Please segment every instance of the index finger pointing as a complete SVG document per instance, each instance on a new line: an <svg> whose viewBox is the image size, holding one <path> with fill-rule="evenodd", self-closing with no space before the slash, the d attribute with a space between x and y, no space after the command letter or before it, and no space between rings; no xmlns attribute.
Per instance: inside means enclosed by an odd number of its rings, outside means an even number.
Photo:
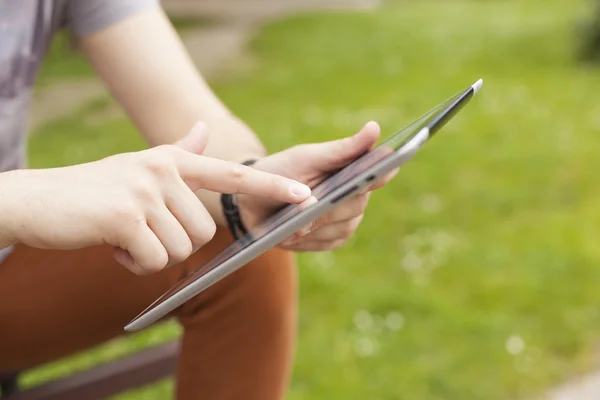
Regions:
<svg viewBox="0 0 600 400"><path fill-rule="evenodd" d="M221 193L234 194L246 194L271 198L277 201L289 203L299 203L310 197L311 189L306 185L279 175L269 173L236 163L204 156L200 156L187 152L177 154L176 161L180 175L192 191L203 189Z"/></svg>

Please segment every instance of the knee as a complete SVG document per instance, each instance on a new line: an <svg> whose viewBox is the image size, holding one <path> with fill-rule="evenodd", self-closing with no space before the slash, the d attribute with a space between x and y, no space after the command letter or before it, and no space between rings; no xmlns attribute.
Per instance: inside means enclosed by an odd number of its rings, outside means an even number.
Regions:
<svg viewBox="0 0 600 400"><path fill-rule="evenodd" d="M184 305L181 310L180 315L184 323L201 322L208 320L235 320L238 327L248 324L255 326L259 325L269 330L277 331L294 326L296 318L298 281L295 254L277 249L273 249L254 260L247 265L218 282Z"/></svg>
<svg viewBox="0 0 600 400"><path fill-rule="evenodd" d="M293 254L279 250L271 250L244 267L231 274L185 304L182 308L179 316L184 329L182 353L180 360L178 380L179 393L190 393L189 398L197 398L198 386L208 398L231 399L281 399L288 385L293 359L296 334L296 309L297 281L295 259Z"/></svg>

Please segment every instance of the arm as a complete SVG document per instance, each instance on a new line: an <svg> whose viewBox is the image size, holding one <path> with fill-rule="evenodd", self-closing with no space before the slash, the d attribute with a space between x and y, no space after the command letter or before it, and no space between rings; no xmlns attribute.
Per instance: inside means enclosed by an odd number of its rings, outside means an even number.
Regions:
<svg viewBox="0 0 600 400"><path fill-rule="evenodd" d="M182 43L167 17L158 5L92 34L80 37L80 44L93 66L151 146L172 143L184 136L197 120L206 122L210 134L207 148L203 154L209 156L230 161L241 162L250 158L258 158L266 154L263 146L251 130L241 121L232 115L212 91L196 70ZM196 192L215 221L221 225L225 224L221 211L218 194L203 190Z"/></svg>
<svg viewBox="0 0 600 400"><path fill-rule="evenodd" d="M217 158L238 162L263 156L265 152L258 138L221 103L196 71L181 42L160 7L156 6L91 34L80 34L82 47L101 76L151 145L173 142L185 134L195 120L205 121L211 132L207 150L203 154ZM362 154L373 146L379 137L379 127L375 124L367 124L357 135L333 142L299 146L260 159L251 170L268 172L294 179L312 186ZM303 230L296 239L282 246L290 250L301 251L329 250L341 246L357 228L368 201L369 193L363 193L314 222L311 228ZM251 196L240 196L238 200L243 220L251 226L282 206L281 200L275 202L251 192ZM217 224L224 225L218 194L205 191L197 193ZM140 4L138 0L77 0L72 3L82 7L96 5L101 2L114 6L118 4ZM371 188L379 187L391 179L393 173Z"/></svg>
<svg viewBox="0 0 600 400"><path fill-rule="evenodd" d="M300 202L310 197L310 189L291 180L226 161L199 155L204 149L206 138L204 124L197 124L185 137L175 143L137 152L119 154L93 162L60 168L16 170L0 174L0 245L4 246L18 242L34 247L66 250L106 244L114 246L116 260L137 274L151 272L184 260L210 240L215 233L215 223L194 193L200 188L227 193L244 193L256 196L266 193L285 202Z"/></svg>

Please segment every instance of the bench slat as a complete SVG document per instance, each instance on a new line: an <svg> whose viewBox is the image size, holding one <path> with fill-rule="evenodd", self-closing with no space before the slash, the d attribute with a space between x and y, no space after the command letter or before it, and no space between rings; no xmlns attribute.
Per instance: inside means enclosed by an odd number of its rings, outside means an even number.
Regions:
<svg viewBox="0 0 600 400"><path fill-rule="evenodd" d="M179 355L179 342L173 342L168 344L145 350L141 352L64 378L49 382L33 388L8 396L6 400L101 400L128 390L140 387L171 375L174 373Z"/></svg>

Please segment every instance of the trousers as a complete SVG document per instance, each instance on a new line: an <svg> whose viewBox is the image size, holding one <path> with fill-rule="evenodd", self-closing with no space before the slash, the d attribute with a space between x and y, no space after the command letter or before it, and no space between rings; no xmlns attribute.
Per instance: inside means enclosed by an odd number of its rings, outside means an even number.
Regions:
<svg viewBox="0 0 600 400"><path fill-rule="evenodd" d="M101 246L72 251L42 250L19 244L0 266L0 372L10 372L35 367L93 347L124 334L123 327L184 275L215 255L232 241L228 231L219 230L213 240L184 262L149 276L136 276L114 261L110 246ZM297 314L297 272L294 254L278 249L273 249L217 283L183 305L172 314L183 327L181 354L176 375L176 400L215 400L281 400L287 389L293 361Z"/></svg>

